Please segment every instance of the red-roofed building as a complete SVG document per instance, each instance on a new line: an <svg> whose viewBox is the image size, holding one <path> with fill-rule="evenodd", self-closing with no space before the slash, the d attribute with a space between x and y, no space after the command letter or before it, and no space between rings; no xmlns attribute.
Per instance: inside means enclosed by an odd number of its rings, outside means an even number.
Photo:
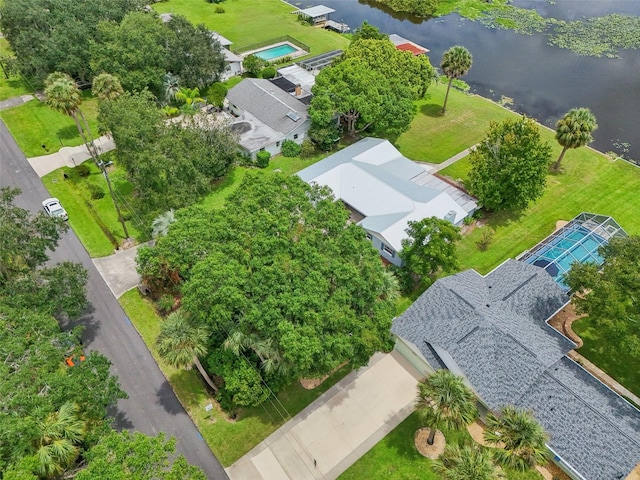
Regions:
<svg viewBox="0 0 640 480"><path fill-rule="evenodd" d="M395 34L389 35L389 39L395 46L398 50L411 52L415 56L425 54L430 50Z"/></svg>

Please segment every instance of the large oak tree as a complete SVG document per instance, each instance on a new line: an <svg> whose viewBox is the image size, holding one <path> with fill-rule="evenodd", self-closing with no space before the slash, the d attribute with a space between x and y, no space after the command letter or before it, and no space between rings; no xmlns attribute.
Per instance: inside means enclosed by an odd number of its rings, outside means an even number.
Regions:
<svg viewBox="0 0 640 480"><path fill-rule="evenodd" d="M211 352L221 348L236 354L241 361L250 363L265 381L278 385L295 378L322 376L346 360L356 366L365 365L372 353L388 346L390 321L394 313L392 283L385 280L380 260L361 228L347 222L350 213L326 189L305 184L300 179L279 174L247 176L237 191L227 201L225 208L209 213L195 208L176 214L177 220L153 248L140 249L139 270L154 288L179 290L184 294L183 305L197 324L206 325L210 333ZM243 388L254 389L254 384L242 385L243 379L234 377L233 381L238 394ZM224 376L225 371L217 354L215 373Z"/></svg>

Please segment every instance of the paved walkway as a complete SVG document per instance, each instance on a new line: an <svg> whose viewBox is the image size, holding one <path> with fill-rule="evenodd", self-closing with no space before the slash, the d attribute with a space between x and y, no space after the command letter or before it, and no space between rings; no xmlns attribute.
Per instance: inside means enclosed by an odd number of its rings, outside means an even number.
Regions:
<svg viewBox="0 0 640 480"><path fill-rule="evenodd" d="M335 479L399 424L414 410L419 374L396 351L386 354L377 354L372 357L368 366L350 374L326 392L310 405L229 468L227 472L231 480L296 480Z"/></svg>
<svg viewBox="0 0 640 480"><path fill-rule="evenodd" d="M91 258L94 264L115 297L118 298L129 290L137 286L140 282L140 275L137 273L135 260L139 246L151 244L148 242L128 249L119 251L112 255L106 257L96 258Z"/></svg>
<svg viewBox="0 0 640 480"><path fill-rule="evenodd" d="M428 166L430 167L429 173L434 173L439 171L451 165L461 159L467 156L470 152L476 145L470 147L439 164L437 164L426 162L416 162Z"/></svg>
<svg viewBox="0 0 640 480"><path fill-rule="evenodd" d="M636 405L640 406L640 398L636 395L620 384L606 373L580 354L574 350L569 352L568 355L571 359L575 361L581 365L619 395L626 397L632 400Z"/></svg>
<svg viewBox="0 0 640 480"><path fill-rule="evenodd" d="M34 99L35 99L35 96L27 94L22 96L14 97L1 101L0 102L0 110L3 110L15 107Z"/></svg>
<svg viewBox="0 0 640 480"><path fill-rule="evenodd" d="M82 163L91 157L85 145L81 145L74 147L63 147L57 152L47 155L29 158L28 161L40 178L55 170L65 166L72 168ZM115 149L115 144L110 136L105 135L94 140L94 143L101 154Z"/></svg>

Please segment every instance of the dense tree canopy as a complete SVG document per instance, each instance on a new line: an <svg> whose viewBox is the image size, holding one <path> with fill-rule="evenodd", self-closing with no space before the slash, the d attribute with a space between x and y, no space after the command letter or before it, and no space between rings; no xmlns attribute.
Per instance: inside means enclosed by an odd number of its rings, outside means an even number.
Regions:
<svg viewBox="0 0 640 480"><path fill-rule="evenodd" d="M313 89L314 96L309 113L315 128L320 128L335 122L336 117L344 129L352 136L359 131L370 129L374 132L387 135L398 135L408 128L414 113L413 100L423 96L429 83L434 79L435 73L426 56L414 56L410 53L397 50L388 39L379 40L367 38L362 38L353 42L337 63L322 70L316 79L316 83Z"/></svg>
<svg viewBox="0 0 640 480"><path fill-rule="evenodd" d="M105 2L90 0L6 0L0 8L0 28L10 44L17 57L18 66L26 75L35 79L37 83L43 82L47 75L55 71L66 72L74 78L87 79L91 78L89 45L95 40L98 22L105 21L119 23L128 12L141 9L147 1L137 0L114 0Z"/></svg>
<svg viewBox="0 0 640 480"><path fill-rule="evenodd" d="M548 142L542 140L539 125L532 119L523 116L517 120L508 119L500 123L492 122L487 137L470 153L471 168L467 185L472 194L478 197L479 202L483 207L496 211L508 209L521 210L542 196L546 185L546 178L550 162L551 148Z"/></svg>
<svg viewBox="0 0 640 480"><path fill-rule="evenodd" d="M411 289L425 277L433 277L440 271L450 272L457 267L456 243L462 238L458 228L448 221L434 217L428 217L418 222L410 222L407 231L407 238L403 239L400 255L404 263L403 268L398 271L406 289Z"/></svg>
<svg viewBox="0 0 640 480"><path fill-rule="evenodd" d="M111 132L117 148L116 161L124 167L136 191L136 204L139 211L150 219L168 210L183 207L195 202L210 191L212 180L223 176L236 155L237 145L235 137L227 126L206 124L204 119L195 118L188 122L164 124L152 96L148 92L140 94L126 93L112 101L103 102L100 106L99 119L102 130Z"/></svg>
<svg viewBox="0 0 640 480"><path fill-rule="evenodd" d="M638 326L640 318L640 236L635 235L625 238L613 238L608 245L601 248L600 252L604 259L604 263L601 269L596 264L575 262L565 278L570 288L578 293L571 298L579 312L587 314L594 322L602 336L610 339L612 344L617 345L633 359L640 362L640 330Z"/></svg>
<svg viewBox="0 0 640 480"><path fill-rule="evenodd" d="M48 442L37 440L50 422L60 424L60 418L75 416L90 426L81 435L89 442L105 425L106 409L124 396L115 379L109 375L109 361L93 351L84 361L72 368L65 366L64 358L78 352L78 332L61 332L54 316L76 316L84 310L86 303L84 285L87 274L80 265L68 263L45 267L48 249L53 249L66 227L60 219L52 218L40 213L34 216L12 204L18 190L2 189L0 200L1 276L0 283L0 356L4 359L0 366L0 397L3 407L0 411L0 470L11 464L17 464L25 457L35 456L39 449L43 452L29 468L45 473L57 471L75 460L77 443L72 442L69 447L70 456L55 458L44 454L48 451ZM42 464L43 458L50 458L52 463Z"/></svg>
<svg viewBox="0 0 640 480"><path fill-rule="evenodd" d="M366 363L371 354L387 345L389 328L394 309L388 282L384 280L382 263L361 228L347 224L348 211L323 188L309 186L296 177L277 175L248 175L223 209L209 213L196 209L176 213L177 220L154 248L140 249L139 269L145 279L156 288L175 289L179 286L183 294L183 308L189 312L192 320L208 327L214 360L208 362L226 382L233 380L237 394L255 390L255 378L250 375L229 377L221 356L215 350L223 349L235 353L243 361L248 361L264 380L280 382L303 376L321 376L347 360L358 366Z"/></svg>
<svg viewBox="0 0 640 480"><path fill-rule="evenodd" d="M203 472L198 468L188 465L182 454L172 461L175 451L175 439L166 439L162 433L155 437L149 437L137 432L132 434L126 431L118 433L112 432L105 436L93 447L85 455L89 465L76 476L76 480L206 480Z"/></svg>

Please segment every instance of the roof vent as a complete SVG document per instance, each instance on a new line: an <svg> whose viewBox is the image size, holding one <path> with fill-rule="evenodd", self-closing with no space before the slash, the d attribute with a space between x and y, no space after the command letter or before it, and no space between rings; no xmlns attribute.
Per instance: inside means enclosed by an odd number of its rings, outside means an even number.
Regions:
<svg viewBox="0 0 640 480"><path fill-rule="evenodd" d="M289 118L295 122L299 121L301 117L295 112L294 111L290 111L285 115Z"/></svg>

